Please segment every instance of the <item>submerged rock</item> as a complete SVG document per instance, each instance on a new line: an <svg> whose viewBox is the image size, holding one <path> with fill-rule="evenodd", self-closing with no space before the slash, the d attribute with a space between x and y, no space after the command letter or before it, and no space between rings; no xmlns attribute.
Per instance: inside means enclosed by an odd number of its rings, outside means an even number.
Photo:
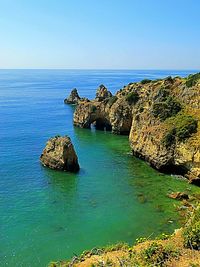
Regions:
<svg viewBox="0 0 200 267"><path fill-rule="evenodd" d="M188 194L187 194L183 192L174 192L170 194L168 194L169 199L170 198L180 200L188 200L189 198Z"/></svg>
<svg viewBox="0 0 200 267"><path fill-rule="evenodd" d="M67 97L64 101L65 104L77 104L80 99L81 99L76 88L74 88L71 92L69 96L70 97Z"/></svg>
<svg viewBox="0 0 200 267"><path fill-rule="evenodd" d="M64 171L77 172L79 169L79 165L77 156L70 138L66 136L63 137L57 136L54 137L49 139L40 157L40 160L43 165L48 167L52 169L55 169Z"/></svg>

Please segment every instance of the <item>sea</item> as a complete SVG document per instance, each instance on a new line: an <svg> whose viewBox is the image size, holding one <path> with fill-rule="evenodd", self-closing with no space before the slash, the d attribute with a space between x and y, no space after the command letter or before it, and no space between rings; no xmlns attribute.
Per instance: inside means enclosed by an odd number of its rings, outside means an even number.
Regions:
<svg viewBox="0 0 200 267"><path fill-rule="evenodd" d="M129 146L128 136L115 135L107 131L99 131L94 128L88 129L81 129L73 126L73 114L75 106L64 104L63 100L70 94L71 89L77 88L81 97L94 98L96 90L100 84L104 84L113 94L127 84L145 79L156 79L178 75L184 77L197 71L193 70L184 71L174 70L30 70L0 70L0 266L18 267L45 267L52 261L64 260L79 254L84 250L110 245L119 242L125 242L132 245L138 237L154 237L162 233L172 233L174 229L180 226L176 201L168 198L167 194L173 191L187 191L191 193L198 191L196 187L177 177L160 173L152 168L145 162L133 156ZM57 171L46 168L41 165L39 159L48 139L56 135L70 135L78 156L81 169L77 174Z"/></svg>

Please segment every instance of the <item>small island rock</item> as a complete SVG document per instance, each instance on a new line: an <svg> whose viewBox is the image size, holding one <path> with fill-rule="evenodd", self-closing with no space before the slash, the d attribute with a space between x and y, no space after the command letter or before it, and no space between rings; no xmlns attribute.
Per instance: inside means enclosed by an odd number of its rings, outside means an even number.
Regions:
<svg viewBox="0 0 200 267"><path fill-rule="evenodd" d="M67 97L64 101L65 104L77 104L80 99L81 99L76 88L74 88L71 92L68 98Z"/></svg>
<svg viewBox="0 0 200 267"><path fill-rule="evenodd" d="M63 137L57 136L54 137L49 139L40 157L40 160L43 165L48 167L52 169L55 169L64 171L77 172L79 169L79 165L77 156L70 138L66 136Z"/></svg>

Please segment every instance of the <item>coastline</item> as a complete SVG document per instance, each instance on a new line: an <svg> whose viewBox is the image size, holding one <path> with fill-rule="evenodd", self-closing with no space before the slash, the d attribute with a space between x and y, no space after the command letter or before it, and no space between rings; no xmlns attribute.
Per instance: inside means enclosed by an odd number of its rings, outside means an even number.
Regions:
<svg viewBox="0 0 200 267"><path fill-rule="evenodd" d="M101 247L120 241L126 242L131 245L138 236L148 236L156 229L155 236L162 232L171 233L180 226L174 205L176 200L167 198L167 194L174 191L184 191L186 185L188 194L197 193L197 187L176 179L169 175L162 174L151 168L145 162L130 155L130 149L127 136L114 135L109 132L82 129L72 126L72 120L74 107L64 105L62 101L72 87L76 85L81 95L85 95L90 99L94 98L96 85L103 81L113 93L119 88L131 81L137 81L145 72L141 72L139 76L132 71L119 73L112 72L96 72L92 74L85 72L71 74L66 71L57 72L39 71L9 71L2 73L0 87L2 121L2 127L0 135L1 153L3 157L1 161L1 188L4 200L2 204L2 238L4 246L3 252L2 265L15 266L19 263L23 266L45 266L52 260L71 258L75 252L78 256L84 249L90 249L95 246ZM70 174L49 170L40 166L39 157L46 141L50 137L58 134L71 136L79 157L81 168L79 174ZM166 76L166 72L151 73L148 78ZM88 236L94 237L88 241ZM5 143L5 138L10 141Z"/></svg>
<svg viewBox="0 0 200 267"><path fill-rule="evenodd" d="M199 147L200 129L200 97L199 93L200 83L200 73L196 73L185 78L168 76L164 79L159 79L155 80L145 79L140 82L130 83L121 89L114 95L102 84L97 90L95 99L91 100L87 98L80 98L76 89L74 97L73 90L69 98L69 103L77 104L74 114L73 121L74 125L83 128L90 128L93 123L97 129L113 131L111 133L122 135L129 135L130 146L134 155L147 161L153 167L165 173L171 173L185 176L193 184L200 185L200 151Z"/></svg>
<svg viewBox="0 0 200 267"><path fill-rule="evenodd" d="M75 256L70 260L67 261L51 262L48 267L97 267L101 266L108 267L121 267L140 266L144 267L151 266L161 266L170 267L174 266L178 267L199 266L200 262L200 251L199 253L200 245L199 234L200 210L199 199L195 205L186 212L185 213L187 218L181 229L176 229L172 235L168 235L163 233L155 239L151 239L151 236L147 237L138 238L133 246L129 246L126 244L121 243L103 248L94 248L89 251L85 251L79 256Z"/></svg>

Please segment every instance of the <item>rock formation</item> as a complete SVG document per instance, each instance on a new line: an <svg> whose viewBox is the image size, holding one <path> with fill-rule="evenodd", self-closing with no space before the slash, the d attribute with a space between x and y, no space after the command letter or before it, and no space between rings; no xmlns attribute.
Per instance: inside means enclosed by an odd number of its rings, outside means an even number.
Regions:
<svg viewBox="0 0 200 267"><path fill-rule="evenodd" d="M102 86L101 84L97 90L96 95L96 96L95 100L97 101L101 101L106 99L112 97L112 93L109 91L108 91L106 87L102 84Z"/></svg>
<svg viewBox="0 0 200 267"><path fill-rule="evenodd" d="M81 99L76 88L74 88L71 92L69 96L70 97L67 97L64 101L65 104L77 104L80 99Z"/></svg>
<svg viewBox="0 0 200 267"><path fill-rule="evenodd" d="M180 200L188 200L189 198L188 194L187 194L183 192L175 192L168 194L168 197L173 199Z"/></svg>
<svg viewBox="0 0 200 267"><path fill-rule="evenodd" d="M96 128L112 130L113 133L122 134L129 134L130 144L133 154L146 160L154 167L159 170L164 172L181 174L187 177L189 181L200 186L200 129L199 125L200 121L200 73L185 78L175 77L176 78L168 77L166 79L153 81L149 80L129 84L117 92L115 96L110 95L104 86L100 86L95 99L90 101L80 100L76 108L74 115L74 125L85 128L89 128L92 123L96 123Z"/></svg>
<svg viewBox="0 0 200 267"><path fill-rule="evenodd" d="M121 134L125 134L129 133L131 127L132 119L132 111L131 107L128 102L124 101L124 99L116 96L112 96L112 95L104 86L100 86L97 90L96 98L91 101L79 101L79 105L76 108L74 115L74 125L84 128L90 128L91 123L95 123L97 128L102 129L112 130L113 133Z"/></svg>
<svg viewBox="0 0 200 267"><path fill-rule="evenodd" d="M79 165L77 156L72 143L71 142L70 138L66 136L62 137L57 136L49 139L43 152L40 157L41 163L45 166L50 167L48 168L55 169L64 171L77 172L79 169Z"/></svg>

